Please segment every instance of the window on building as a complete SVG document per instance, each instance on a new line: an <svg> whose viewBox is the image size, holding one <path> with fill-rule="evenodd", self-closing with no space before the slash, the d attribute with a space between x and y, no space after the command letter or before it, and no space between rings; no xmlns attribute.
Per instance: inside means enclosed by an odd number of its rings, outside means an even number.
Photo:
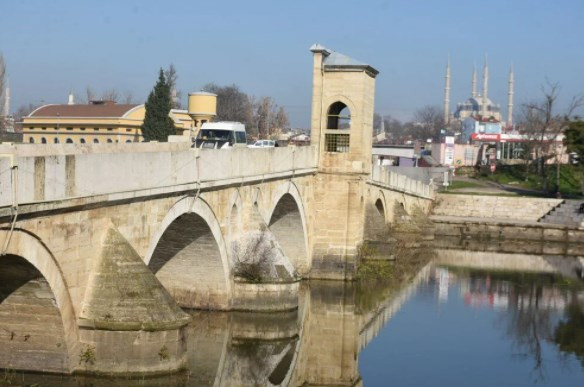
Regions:
<svg viewBox="0 0 584 387"><path fill-rule="evenodd" d="M81 127L80 129L81 131L85 131L86 128L85 127Z"/></svg>
<svg viewBox="0 0 584 387"><path fill-rule="evenodd" d="M349 152L350 139L350 135L349 133L351 116L349 108L343 103L338 101L330 105L327 114L327 131L325 134L325 150L328 152L335 152L344 153ZM344 131L344 133L337 131L339 130Z"/></svg>
<svg viewBox="0 0 584 387"><path fill-rule="evenodd" d="M47 128L46 127L42 127L42 130L46 130Z"/></svg>
<svg viewBox="0 0 584 387"><path fill-rule="evenodd" d="M81 144L85 144L86 142L84 138L81 138L80 141Z"/></svg>
<svg viewBox="0 0 584 387"><path fill-rule="evenodd" d="M42 137L44 138L41 138L41 143L43 144L47 144L47 142L46 138Z"/></svg>
<svg viewBox="0 0 584 387"><path fill-rule="evenodd" d="M100 129L96 127L95 126L94 131L98 131Z"/></svg>
<svg viewBox="0 0 584 387"><path fill-rule="evenodd" d="M71 138L67 138L66 141L66 143L73 143L73 140Z"/></svg>
<svg viewBox="0 0 584 387"><path fill-rule="evenodd" d="M107 131L113 131L113 128L107 128Z"/></svg>
<svg viewBox="0 0 584 387"><path fill-rule="evenodd" d="M131 143L133 141L131 140L126 140L125 142L127 143Z"/></svg>
<svg viewBox="0 0 584 387"><path fill-rule="evenodd" d="M96 138L94 138L93 141L93 143L97 143L95 144L99 143L99 140Z"/></svg>
<svg viewBox="0 0 584 387"><path fill-rule="evenodd" d="M35 142L33 137L30 137L29 139L29 143L34 144L34 142Z"/></svg>
<svg viewBox="0 0 584 387"><path fill-rule="evenodd" d="M60 143L59 138L55 137L54 139L54 143L57 144L59 144Z"/></svg>
<svg viewBox="0 0 584 387"><path fill-rule="evenodd" d="M327 129L350 129L350 121L351 117L349 108L343 103L339 101L337 101L330 106L328 111L327 118Z"/></svg>
<svg viewBox="0 0 584 387"><path fill-rule="evenodd" d="M73 130L73 127L67 127L66 129L69 131Z"/></svg>
<svg viewBox="0 0 584 387"><path fill-rule="evenodd" d="M59 128L58 127L54 127L54 130L58 130Z"/></svg>
<svg viewBox="0 0 584 387"><path fill-rule="evenodd" d="M29 127L29 130L34 130L34 127Z"/></svg>
<svg viewBox="0 0 584 387"><path fill-rule="evenodd" d="M108 137L107 142L108 143L112 143L113 142L111 138L110 140Z"/></svg>
<svg viewBox="0 0 584 387"><path fill-rule="evenodd" d="M126 132L130 132L133 130L131 128L127 128L126 131Z"/></svg>

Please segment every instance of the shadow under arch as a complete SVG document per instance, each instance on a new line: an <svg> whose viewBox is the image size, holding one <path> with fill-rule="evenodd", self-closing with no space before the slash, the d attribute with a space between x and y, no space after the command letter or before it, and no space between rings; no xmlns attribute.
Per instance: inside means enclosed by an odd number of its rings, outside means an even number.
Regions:
<svg viewBox="0 0 584 387"><path fill-rule="evenodd" d="M72 373L77 365L79 334L75 311L67 286L60 268L54 257L39 238L23 230L16 229L12 235L5 255L0 256L0 323L5 330L12 325L10 320L17 318L17 331L0 332L0 368L19 369L58 373ZM18 309L25 306L30 320L30 308L36 311L36 317L29 321L18 317ZM21 359L19 352L23 349L9 345L16 337L27 345ZM0 229L0 240L4 240L9 231ZM9 356L9 364L4 364L4 355ZM7 315L2 309L8 306L10 310ZM32 356L35 351L43 354L38 357ZM32 359L38 359L37 363Z"/></svg>
<svg viewBox="0 0 584 387"><path fill-rule="evenodd" d="M272 199L272 211L267 215L269 229L276 237L285 254L288 258L296 270L303 276L308 274L310 270L310 260L308 252L308 236L304 208L301 196L299 190L293 182L288 182L279 186L274 193Z"/></svg>
<svg viewBox="0 0 584 387"><path fill-rule="evenodd" d="M229 224L228 231L228 236L229 246L231 249L231 244L235 241L241 236L242 230L242 199L239 190L236 190L234 193L230 202L228 211L229 215L228 224Z"/></svg>
<svg viewBox="0 0 584 387"><path fill-rule="evenodd" d="M180 306L188 308L226 310L231 307L232 292L231 285L231 270L224 238L219 223L210 207L202 198L184 197L175 203L162 222L150 245L145 261L162 284L169 292Z"/></svg>

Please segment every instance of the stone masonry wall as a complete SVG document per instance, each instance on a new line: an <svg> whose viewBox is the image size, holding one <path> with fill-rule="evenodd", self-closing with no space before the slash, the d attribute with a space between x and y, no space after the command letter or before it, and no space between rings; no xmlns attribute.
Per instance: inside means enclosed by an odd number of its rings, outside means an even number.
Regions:
<svg viewBox="0 0 584 387"><path fill-rule="evenodd" d="M467 217L487 218L506 219L528 221L536 221L553 208L563 201L559 199L529 198L525 197L509 197L478 195L469 195L439 194L434 205L433 214L446 216Z"/></svg>

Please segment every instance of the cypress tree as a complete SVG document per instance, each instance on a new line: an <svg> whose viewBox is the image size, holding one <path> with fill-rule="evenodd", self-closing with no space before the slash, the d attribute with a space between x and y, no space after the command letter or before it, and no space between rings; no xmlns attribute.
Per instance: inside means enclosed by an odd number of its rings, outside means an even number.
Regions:
<svg viewBox="0 0 584 387"><path fill-rule="evenodd" d="M150 93L145 106L145 115L144 122L141 128L143 137L147 141L155 141L164 142L168 141L168 136L175 134L174 124L169 115L171 109L172 103L170 92L170 87L165 78L163 70L160 69L158 81Z"/></svg>

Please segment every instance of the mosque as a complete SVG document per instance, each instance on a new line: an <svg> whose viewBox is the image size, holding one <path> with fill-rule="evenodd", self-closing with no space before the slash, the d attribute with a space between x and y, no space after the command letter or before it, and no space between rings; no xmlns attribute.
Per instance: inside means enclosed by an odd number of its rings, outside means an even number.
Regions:
<svg viewBox="0 0 584 387"><path fill-rule="evenodd" d="M445 78L444 117L445 124L447 127L457 121L462 127L461 141L467 142L471 139L475 139L482 134L495 135L500 135L504 129L511 129L513 126L513 105L514 83L514 72L512 67L509 72L508 89L507 120L504 123L500 105L495 103L488 97L489 79L489 70L486 58L483 70L483 87L482 92L477 92L477 70L473 69L471 85L471 96L466 101L457 104L454 114L450 112L450 90L451 72L450 61L448 61Z"/></svg>

